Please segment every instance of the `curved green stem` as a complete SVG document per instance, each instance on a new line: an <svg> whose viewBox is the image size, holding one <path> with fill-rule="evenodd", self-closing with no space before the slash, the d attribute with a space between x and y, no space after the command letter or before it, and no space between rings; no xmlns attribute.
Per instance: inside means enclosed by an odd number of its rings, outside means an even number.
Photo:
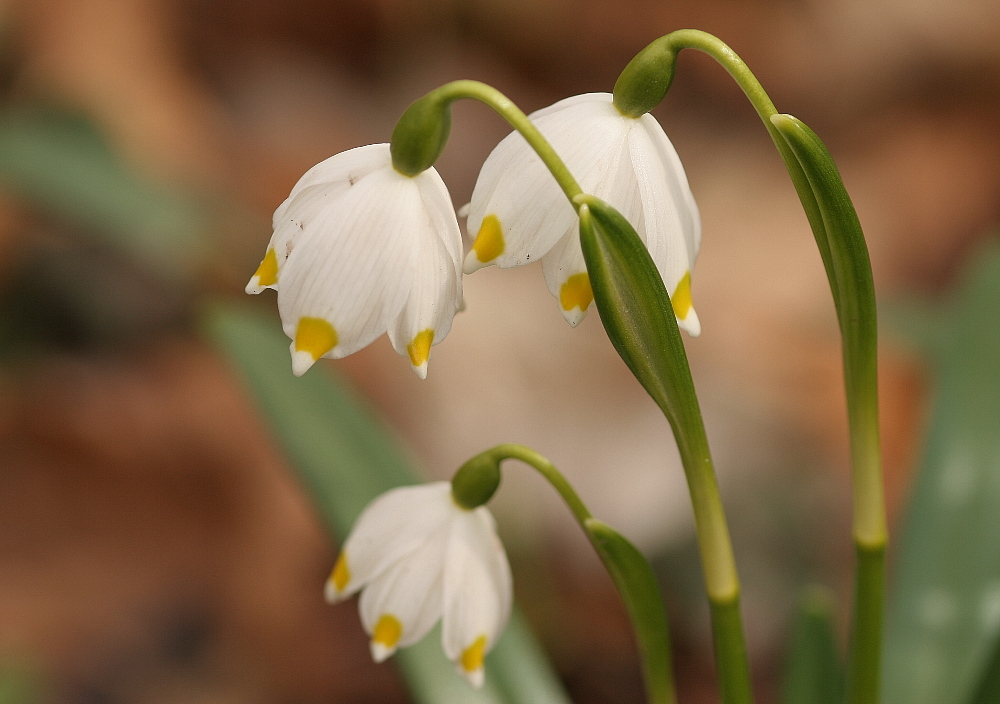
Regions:
<svg viewBox="0 0 1000 704"><path fill-rule="evenodd" d="M658 583L649 563L633 545L609 526L594 518L572 486L548 459L528 447L507 443L492 448L471 459L457 471L453 483L469 487L475 483L475 475L485 475L485 484L495 486L499 479L493 475L503 460L516 459L530 466L540 473L560 495L587 536L608 571L626 606L639 647L649 704L676 704L666 615Z"/></svg>
<svg viewBox="0 0 1000 704"><path fill-rule="evenodd" d="M778 150L796 190L820 251L835 304L843 342L844 369L851 443L854 515L853 532L858 557L847 700L852 704L875 704L879 699L878 675L880 670L885 548L887 537L878 428L876 332L874 296L867 250L856 215L830 156L816 136L777 111L761 85L740 57L720 39L699 30L680 30L655 40L631 61L615 85L615 104L622 113L634 116L649 110L663 98L672 80L679 51L688 47L709 54L729 72L753 105Z"/></svg>
<svg viewBox="0 0 1000 704"><path fill-rule="evenodd" d="M418 101L414 106L420 103L431 106L437 115L445 115L454 101L465 98L476 100L488 106L506 120L517 132L521 134L547 167L568 199L573 203L573 198L583 191L560 157L525 114L509 99L499 91L488 85L477 81L467 80L457 80L446 84L432 91ZM399 124L393 135L393 148L399 140ZM399 123L401 125L408 116L405 112Z"/></svg>

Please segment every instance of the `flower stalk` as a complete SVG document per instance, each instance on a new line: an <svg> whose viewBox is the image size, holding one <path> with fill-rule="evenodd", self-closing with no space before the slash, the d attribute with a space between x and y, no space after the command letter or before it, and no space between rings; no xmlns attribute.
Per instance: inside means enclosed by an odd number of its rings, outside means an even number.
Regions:
<svg viewBox="0 0 1000 704"><path fill-rule="evenodd" d="M498 484L500 463L508 459L517 459L538 471L560 495L587 536L609 573L625 604L637 639L649 704L672 704L676 703L667 621L659 586L651 567L643 555L626 539L609 526L593 517L570 483L547 458L525 446L510 443L498 445L472 458L457 471L452 480L454 495L459 502L465 495L480 497L491 494Z"/></svg>

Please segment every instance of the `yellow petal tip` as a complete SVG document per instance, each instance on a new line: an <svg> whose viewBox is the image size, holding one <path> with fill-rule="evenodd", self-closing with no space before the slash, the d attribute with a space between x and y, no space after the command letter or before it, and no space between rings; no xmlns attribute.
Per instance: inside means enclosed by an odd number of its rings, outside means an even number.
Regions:
<svg viewBox="0 0 1000 704"><path fill-rule="evenodd" d="M373 630L370 646L373 659L377 662L382 662L394 653L402 633L402 625L398 619L391 614L383 614L379 619Z"/></svg>
<svg viewBox="0 0 1000 704"><path fill-rule="evenodd" d="M407 351L409 359L414 370L421 379L426 378L428 361L431 347L433 343L435 333L433 329L425 329L417 334L407 346Z"/></svg>
<svg viewBox="0 0 1000 704"><path fill-rule="evenodd" d="M501 222L494 213L486 216L483 220L468 257L466 258L464 267L467 274L491 263L505 251L505 242Z"/></svg>
<svg viewBox="0 0 1000 704"><path fill-rule="evenodd" d="M480 635L462 652L458 664L460 672L477 688L482 686L484 679L484 660L486 652L487 639L485 635Z"/></svg>
<svg viewBox="0 0 1000 704"><path fill-rule="evenodd" d="M567 322L574 327L584 318L593 300L593 294L588 274L583 272L570 275L561 286L559 294L560 307Z"/></svg>
<svg viewBox="0 0 1000 704"><path fill-rule="evenodd" d="M339 556L325 586L325 598L328 603L333 603L340 600L351 579L351 573L347 562L346 553L342 551Z"/></svg>
<svg viewBox="0 0 1000 704"><path fill-rule="evenodd" d="M296 376L300 376L306 371L319 359L335 348L338 343L338 336L334 326L324 319L315 317L301 317L299 321L292 347L292 358L293 372Z"/></svg>
<svg viewBox="0 0 1000 704"><path fill-rule="evenodd" d="M273 248L268 247L265 256L258 268L250 280L245 289L247 293L254 294L258 293L268 287L274 286L277 282L278 270L278 264L276 254Z"/></svg>

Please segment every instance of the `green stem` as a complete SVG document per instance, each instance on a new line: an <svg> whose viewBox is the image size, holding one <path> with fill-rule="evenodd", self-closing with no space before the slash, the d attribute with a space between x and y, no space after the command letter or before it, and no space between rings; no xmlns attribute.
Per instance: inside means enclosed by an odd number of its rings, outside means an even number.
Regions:
<svg viewBox="0 0 1000 704"><path fill-rule="evenodd" d="M488 85L477 81L467 80L457 80L446 84L430 92L421 100L433 105L443 114L455 100L466 98L476 100L488 106L506 120L517 132L521 134L547 167L568 199L573 203L573 198L583 191L563 161L527 116L509 99L499 91Z"/></svg>
<svg viewBox="0 0 1000 704"><path fill-rule="evenodd" d="M607 569L626 606L639 647L649 704L675 704L676 700L666 617L658 584L649 563L634 546L605 524L595 519L568 481L548 459L531 449L521 445L508 443L497 446L472 459L457 472L457 478L468 468L470 473L482 473L488 465L497 466L506 459L516 459L534 468L556 489L585 533Z"/></svg>

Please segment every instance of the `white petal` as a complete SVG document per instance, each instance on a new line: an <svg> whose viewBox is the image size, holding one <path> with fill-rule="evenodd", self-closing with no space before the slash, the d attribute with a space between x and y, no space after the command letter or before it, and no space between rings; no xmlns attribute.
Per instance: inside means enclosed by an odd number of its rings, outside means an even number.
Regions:
<svg viewBox="0 0 1000 704"><path fill-rule="evenodd" d="M496 533L492 517L484 506L469 512L465 512L454 518L445 557L442 643L446 656L455 662L459 670L475 684L482 683L482 656L494 646L510 614L512 595L511 573L507 557Z"/></svg>
<svg viewBox="0 0 1000 704"><path fill-rule="evenodd" d="M391 343L399 354L408 356L415 371L421 378L425 378L431 345L440 342L450 331L453 319L462 302L460 274L457 270L458 261L450 257L443 244L428 228L421 236L421 247L408 299L394 325L388 330Z"/></svg>
<svg viewBox="0 0 1000 704"><path fill-rule="evenodd" d="M335 332L335 346L324 353L316 350L314 357L343 357L367 345L384 332L399 314L409 294L418 250L414 243L416 225L424 212L418 188L412 180L388 168L370 174L322 210L303 232L283 268L278 303L284 330L293 340L293 354L296 349L296 333L303 318L320 319L330 324Z"/></svg>
<svg viewBox="0 0 1000 704"><path fill-rule="evenodd" d="M677 153L661 126L652 115L647 113L638 119L651 140L667 173L667 183L680 210L682 228L687 246L689 258L689 269L693 271L695 260L700 249L701 237L701 228L700 213L688 182L683 166Z"/></svg>
<svg viewBox="0 0 1000 704"><path fill-rule="evenodd" d="M588 299L589 279L584 279L587 275L587 270L575 225L542 259L543 274L550 292L558 300L560 312L573 328L583 320L592 302L592 293Z"/></svg>
<svg viewBox="0 0 1000 704"><path fill-rule="evenodd" d="M545 255L576 221L575 212L540 159L519 134L513 133L500 143L485 163L473 193L467 230L475 240L486 217L492 215L498 218L503 231L504 252L493 260L500 267L518 266L538 259ZM600 93L585 100L581 98L539 112L535 124L567 165L585 190L600 177L627 131L625 121ZM466 272L475 269L476 261L466 260Z"/></svg>
<svg viewBox="0 0 1000 704"><path fill-rule="evenodd" d="M422 639L440 618L442 611L442 572L449 527L446 523L429 535L417 549L372 579L362 593L359 602L359 610L363 626L372 639L372 654L375 661L382 661L400 647L408 646Z"/></svg>
<svg viewBox="0 0 1000 704"><path fill-rule="evenodd" d="M685 236L685 230L690 231L692 221L688 203L677 199L677 174L667 170L667 166L662 162L652 139L645 129L634 129L629 138L631 156L643 208L644 240L672 298L678 291L678 286L690 271L692 258L688 250L689 238ZM688 308L684 318L678 318L678 324L692 334L701 332L692 308Z"/></svg>
<svg viewBox="0 0 1000 704"><path fill-rule="evenodd" d="M419 549L437 532L448 525L456 508L451 498L451 482L443 481L393 489L379 496L364 509L342 547L341 555L346 566L345 581L339 586L334 584L333 575L327 584L326 599L331 602L347 598L394 565Z"/></svg>
<svg viewBox="0 0 1000 704"><path fill-rule="evenodd" d="M320 162L308 170L293 187L288 198L274 213L273 224L276 230L279 217L283 217L283 209L302 191L314 185L338 184L337 187L345 190L359 181L367 175L392 163L388 144L383 143L363 146L340 152Z"/></svg>

